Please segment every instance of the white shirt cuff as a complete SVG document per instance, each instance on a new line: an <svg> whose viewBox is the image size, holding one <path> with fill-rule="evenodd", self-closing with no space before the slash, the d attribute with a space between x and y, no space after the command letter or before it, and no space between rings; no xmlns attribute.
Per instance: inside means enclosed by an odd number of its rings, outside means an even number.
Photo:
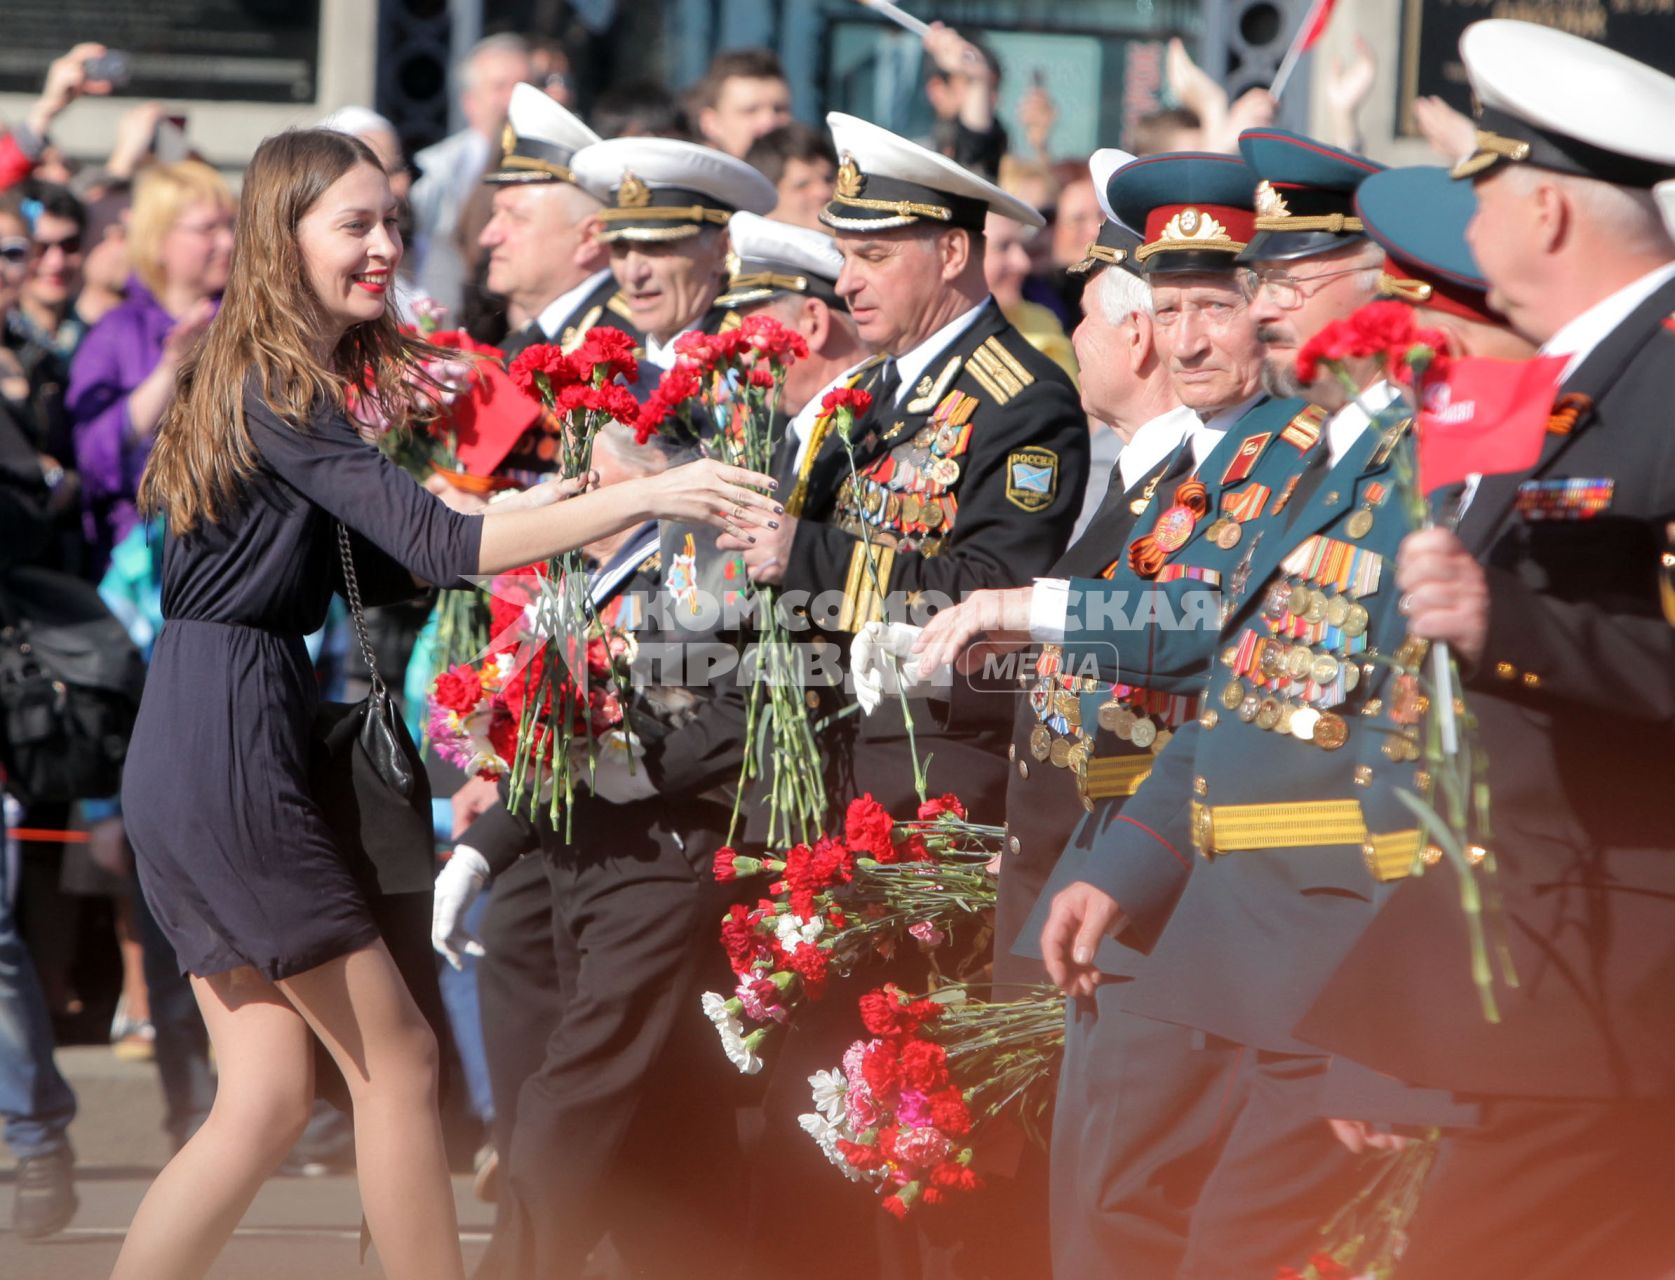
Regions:
<svg viewBox="0 0 1675 1280"><path fill-rule="evenodd" d="M1064 579L1036 578L1031 597L1029 627L1032 640L1038 643L1062 643L1064 639L1068 612L1069 581Z"/></svg>

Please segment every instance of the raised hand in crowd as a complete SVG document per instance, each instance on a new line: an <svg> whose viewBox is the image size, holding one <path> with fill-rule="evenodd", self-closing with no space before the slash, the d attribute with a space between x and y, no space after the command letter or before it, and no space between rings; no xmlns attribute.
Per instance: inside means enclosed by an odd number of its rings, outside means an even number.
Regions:
<svg viewBox="0 0 1675 1280"><path fill-rule="evenodd" d="M997 87L995 77L987 60L979 49L953 29L940 22L933 22L923 41L925 50L940 72L953 84L963 86L958 109L958 120L967 128L976 132L986 132L994 124L994 98Z"/></svg>
<svg viewBox="0 0 1675 1280"><path fill-rule="evenodd" d="M134 390L129 398L128 425L131 441L136 443L149 439L155 431L174 394L176 374L204 337L216 311L212 299L201 298L192 303L165 335L159 363Z"/></svg>
<svg viewBox="0 0 1675 1280"><path fill-rule="evenodd" d="M1044 84L1036 83L1020 99L1017 110L1017 119L1023 130L1031 153L1042 162L1051 162L1049 147L1051 134L1058 117L1058 110L1054 100Z"/></svg>
<svg viewBox="0 0 1675 1280"><path fill-rule="evenodd" d="M154 101L140 104L126 111L119 120L112 149L104 167L111 178L119 181L131 179L146 160L152 149L152 144L158 124L164 118L164 106Z"/></svg>
<svg viewBox="0 0 1675 1280"><path fill-rule="evenodd" d="M1437 155L1451 165L1472 152L1476 137L1476 126L1472 120L1450 106L1438 96L1423 96L1415 99L1412 109L1414 125Z"/></svg>
<svg viewBox="0 0 1675 1280"><path fill-rule="evenodd" d="M88 78L86 65L90 60L104 56L107 51L105 45L95 42L87 42L76 45L50 65L41 94L29 111L25 122L38 138L45 138L54 119L78 97L86 95L98 96L111 94L114 86L108 80L93 80Z"/></svg>
<svg viewBox="0 0 1675 1280"><path fill-rule="evenodd" d="M1332 56L1325 82L1325 96L1330 110L1327 140L1344 149L1358 151L1362 149L1363 142L1358 113L1376 84L1377 68L1372 48L1363 37L1356 36L1354 56L1346 62L1336 56Z"/></svg>

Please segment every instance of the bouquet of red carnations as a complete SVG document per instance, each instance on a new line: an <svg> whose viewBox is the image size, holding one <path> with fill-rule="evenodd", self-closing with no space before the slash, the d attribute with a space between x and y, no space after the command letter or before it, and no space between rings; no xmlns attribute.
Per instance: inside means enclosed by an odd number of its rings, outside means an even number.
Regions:
<svg viewBox="0 0 1675 1280"><path fill-rule="evenodd" d="M555 678L548 673L545 637L532 630L530 620L542 596L540 566L496 576L491 587L493 636L487 654L479 663L459 663L442 672L432 685L428 737L440 756L468 773L495 781L511 773L525 739L534 744L534 757L527 761L533 787L545 795L553 778L554 746L563 735L554 732L554 718L569 726L569 739L599 740L621 727L625 716L621 689L627 685L636 643L632 633L615 626L610 615L594 620L585 641L584 680L577 682L566 670Z"/></svg>
<svg viewBox="0 0 1675 1280"><path fill-rule="evenodd" d="M891 955L904 936L930 949L941 946L960 930L970 928L978 942L995 899L995 878L988 868L1002 847L1003 829L969 822L963 805L952 794L922 803L915 821L896 822L870 794L850 802L842 836L823 835L812 844L797 844L781 857L753 858L724 847L715 856L715 875L720 882L770 872L778 877L754 907L735 904L721 923L721 940L738 983L732 997L706 992L702 1002L732 1063L748 1075L764 1066L759 1051L774 1026L786 1022L801 999L822 999L831 976L846 974L871 955Z"/></svg>
<svg viewBox="0 0 1675 1280"><path fill-rule="evenodd" d="M809 355L805 339L769 316L745 316L737 328L717 334L690 332L675 340L676 364L662 379L639 419L642 436L659 429L673 417L691 417L689 404L701 401L714 423L715 431L704 443L705 450L736 466L771 473L783 434L777 410L788 367ZM798 838L807 841L815 834L826 804L820 756L803 693L805 681L799 653L779 612L777 591L770 585L754 584L750 590L756 601L754 644L746 656L753 674L737 803L742 803L751 782L762 775L769 739L757 733L765 696L774 764L768 794L767 843ZM744 580L742 560L737 560L729 576Z"/></svg>
<svg viewBox="0 0 1675 1280"><path fill-rule="evenodd" d="M937 1204L953 1193L970 1193L982 1185L972 1163L985 1124L1005 1111L1015 1110L1028 1128L1036 1132L1050 1102L1064 1035L1064 997L1052 987L1030 988L1021 999L998 1003L970 999L966 987L943 988L930 998L913 998L889 984L860 997L860 1016L870 1038L852 1043L839 1068L810 1076L816 1111L800 1116L800 1125L849 1180L875 1184L885 1209L900 1218L917 1203Z"/></svg>
<svg viewBox="0 0 1675 1280"><path fill-rule="evenodd" d="M521 694L517 741L510 770L510 803L536 813L545 767L555 760L568 760L579 741L590 763L596 739L591 716L581 713L593 700L588 652L592 614L584 554L579 548L547 562L544 572L533 575L534 598L524 610L524 630L538 654L520 664L517 676L508 684ZM513 359L509 371L513 383L545 406L557 425L554 440L557 475L580 480L591 471L595 436L610 421L634 425L641 409L628 385L639 377L632 338L618 329L594 328L571 354L552 344L533 344ZM556 827L561 810L567 814L573 794L571 772L567 766L547 793L548 815ZM568 702L579 713L555 715L553 709ZM618 680L614 697L619 705L627 684Z"/></svg>

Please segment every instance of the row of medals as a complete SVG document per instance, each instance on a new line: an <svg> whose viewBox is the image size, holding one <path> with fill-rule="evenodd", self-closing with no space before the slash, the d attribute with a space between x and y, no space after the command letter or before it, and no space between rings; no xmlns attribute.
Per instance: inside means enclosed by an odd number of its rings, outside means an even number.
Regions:
<svg viewBox="0 0 1675 1280"><path fill-rule="evenodd" d="M1266 695L1235 677L1221 690L1221 706L1259 729L1281 733L1328 750L1338 750L1348 739L1348 724L1341 715L1297 701ZM1362 680L1362 669L1353 659L1315 652L1307 642L1288 646L1270 642L1262 651L1260 662L1261 675L1270 682L1305 684L1310 681L1323 689L1342 679L1345 694L1352 693ZM1264 613L1276 622L1288 614L1312 624L1327 623L1351 639L1365 633L1370 620L1366 607L1340 594L1329 597L1322 590L1276 582L1264 602ZM1237 648L1231 645L1220 655L1224 666L1235 666ZM1214 708L1206 710L1207 727L1216 721Z"/></svg>
<svg viewBox="0 0 1675 1280"><path fill-rule="evenodd" d="M1033 759L1073 771L1078 794L1085 809L1091 812L1095 806L1087 793L1087 766L1096 746L1081 726L1080 693L1094 689L1098 683L1090 679L1074 679L1070 689L1057 689L1049 695L1051 709L1066 720L1074 737L1056 736L1045 723L1038 723L1030 732L1029 749ZM1158 725L1149 715L1138 713L1113 697L1098 708L1098 723L1100 728L1155 754L1161 752L1172 738L1172 731Z"/></svg>

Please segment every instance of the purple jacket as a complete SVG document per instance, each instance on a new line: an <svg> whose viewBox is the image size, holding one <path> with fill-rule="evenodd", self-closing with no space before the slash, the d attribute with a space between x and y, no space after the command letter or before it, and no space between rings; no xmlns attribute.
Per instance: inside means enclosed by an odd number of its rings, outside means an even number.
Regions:
<svg viewBox="0 0 1675 1280"><path fill-rule="evenodd" d="M160 363L165 336L176 322L142 283L131 277L125 300L100 319L86 334L72 361L65 408L73 433L84 498L84 525L93 556L92 571L102 573L112 548L140 522L135 503L140 476L150 451L150 440L135 446L128 437L128 396Z"/></svg>

